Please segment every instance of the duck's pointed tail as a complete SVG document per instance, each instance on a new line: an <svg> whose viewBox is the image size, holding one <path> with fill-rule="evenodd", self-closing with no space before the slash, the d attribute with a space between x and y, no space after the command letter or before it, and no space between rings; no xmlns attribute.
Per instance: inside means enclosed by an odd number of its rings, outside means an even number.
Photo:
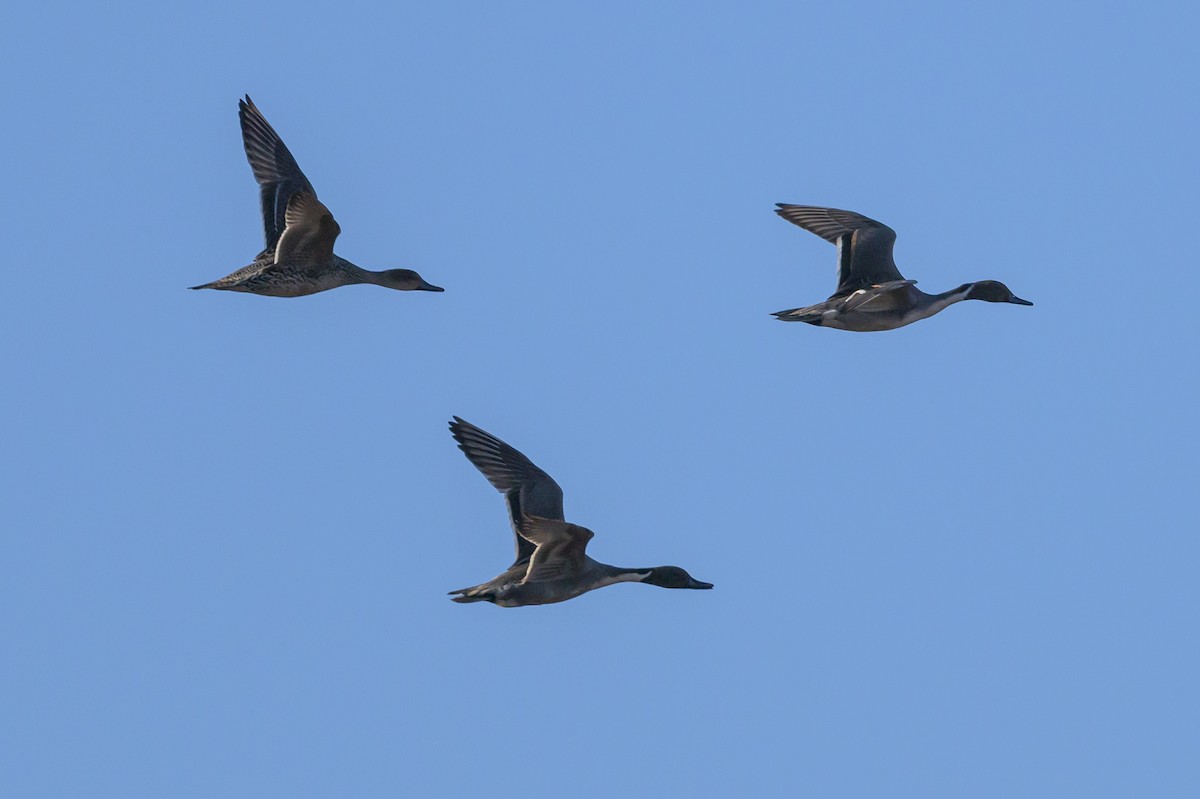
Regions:
<svg viewBox="0 0 1200 799"><path fill-rule="evenodd" d="M822 321L823 313L811 307L798 308L785 310L773 313L772 315L781 321L792 322L803 322L819 326L822 326Z"/></svg>
<svg viewBox="0 0 1200 799"><path fill-rule="evenodd" d="M495 598L495 593L491 591L482 590L478 587L469 587L448 592L453 601L460 603L468 603L484 601L494 602Z"/></svg>

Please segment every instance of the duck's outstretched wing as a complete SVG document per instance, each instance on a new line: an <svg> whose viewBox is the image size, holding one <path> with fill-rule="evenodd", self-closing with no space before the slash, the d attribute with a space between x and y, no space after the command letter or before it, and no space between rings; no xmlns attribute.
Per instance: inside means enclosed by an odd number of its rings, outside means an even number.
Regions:
<svg viewBox="0 0 1200 799"><path fill-rule="evenodd" d="M521 519L518 531L520 536L536 545L523 582L544 582L570 578L582 572L586 561L586 545L595 534L589 529L560 520L526 516Z"/></svg>
<svg viewBox="0 0 1200 799"><path fill-rule="evenodd" d="M837 297L867 287L904 280L893 259L893 250L896 234L892 229L883 224L854 212L831 208L778 203L776 213L784 219L837 245L839 270L837 291L831 296Z"/></svg>
<svg viewBox="0 0 1200 799"><path fill-rule="evenodd" d="M451 433L466 456L496 489L504 493L514 534L516 553L514 565L530 560L536 545L519 531L524 516L533 516L563 521L563 493L557 483L519 451L487 432L456 416L450 424Z"/></svg>
<svg viewBox="0 0 1200 799"><path fill-rule="evenodd" d="M285 228L288 203L294 193L305 192L316 196L315 191L280 137L247 95L239 104L239 116L246 155L260 189L260 198L264 229L265 253L273 252Z"/></svg>

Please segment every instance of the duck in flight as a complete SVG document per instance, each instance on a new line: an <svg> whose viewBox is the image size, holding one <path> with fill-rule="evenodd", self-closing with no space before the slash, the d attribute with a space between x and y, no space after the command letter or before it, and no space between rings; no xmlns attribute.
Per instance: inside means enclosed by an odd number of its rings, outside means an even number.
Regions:
<svg viewBox="0 0 1200 799"><path fill-rule="evenodd" d="M505 497L516 543L516 559L507 570L488 582L450 592L455 602L465 603L487 601L505 607L554 603L571 599L591 590L620 582L638 582L668 588L712 589L712 584L696 580L680 567L666 566L633 569L616 567L601 563L588 556L585 551L593 531L564 521L562 490L554 480L517 450L490 434L455 416L450 425L451 433L466 456Z"/></svg>
<svg viewBox="0 0 1200 799"><path fill-rule="evenodd" d="M863 332L895 329L932 316L952 304L970 299L1028 305L1034 304L1016 296L1002 283L991 280L968 283L948 292L932 295L915 288L916 280L905 280L892 258L896 233L885 225L856 213L832 208L784 204L780 203L775 212L780 216L838 246L838 288L826 301L810 306L773 313L778 320Z"/></svg>
<svg viewBox="0 0 1200 799"><path fill-rule="evenodd" d="M417 272L406 269L393 269L377 272L364 269L334 254L333 249L340 227L330 212L317 198L316 192L279 136L247 95L239 104L239 115L246 154L259 186L265 239L265 247L250 264L220 279L190 288L246 292L268 296L291 297L308 295L345 285L367 283L400 290L444 291L422 279Z"/></svg>

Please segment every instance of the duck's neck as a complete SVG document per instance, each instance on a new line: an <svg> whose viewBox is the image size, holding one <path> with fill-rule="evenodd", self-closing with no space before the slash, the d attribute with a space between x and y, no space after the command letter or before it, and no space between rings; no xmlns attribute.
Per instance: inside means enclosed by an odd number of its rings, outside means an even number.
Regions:
<svg viewBox="0 0 1200 799"><path fill-rule="evenodd" d="M965 300L973 284L965 284L955 289L938 294L926 295L928 299L923 305L925 318L934 315L947 307L960 301Z"/></svg>
<svg viewBox="0 0 1200 799"><path fill-rule="evenodd" d="M627 582L631 581L636 582L640 582L646 579L653 572L653 568L636 569L611 566L604 564L605 583Z"/></svg>
<svg viewBox="0 0 1200 799"><path fill-rule="evenodd" d="M346 274L348 278L347 283L359 283L380 285L381 277L382 273L364 269L349 261L339 257L339 264Z"/></svg>

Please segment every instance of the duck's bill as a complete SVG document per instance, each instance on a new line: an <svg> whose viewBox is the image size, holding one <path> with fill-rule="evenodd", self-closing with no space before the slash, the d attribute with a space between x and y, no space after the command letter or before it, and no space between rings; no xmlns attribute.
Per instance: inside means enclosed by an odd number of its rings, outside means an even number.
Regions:
<svg viewBox="0 0 1200 799"><path fill-rule="evenodd" d="M444 288L436 286L427 282L423 280L420 286L418 286L418 290L428 291L435 292L444 292Z"/></svg>
<svg viewBox="0 0 1200 799"><path fill-rule="evenodd" d="M708 583L696 580L693 578L687 587L691 589L711 589L715 586L711 583Z"/></svg>
<svg viewBox="0 0 1200 799"><path fill-rule="evenodd" d="M1033 303L1015 296L1008 300L1010 303L1028 306L1032 306Z"/></svg>

